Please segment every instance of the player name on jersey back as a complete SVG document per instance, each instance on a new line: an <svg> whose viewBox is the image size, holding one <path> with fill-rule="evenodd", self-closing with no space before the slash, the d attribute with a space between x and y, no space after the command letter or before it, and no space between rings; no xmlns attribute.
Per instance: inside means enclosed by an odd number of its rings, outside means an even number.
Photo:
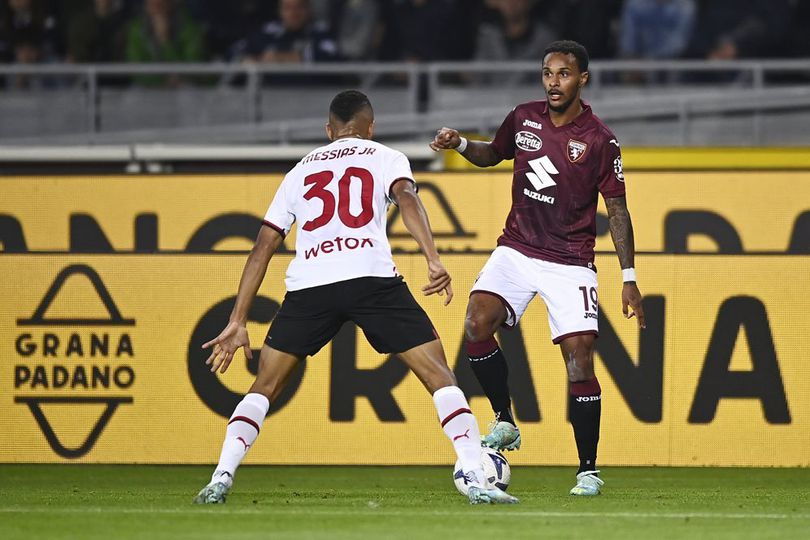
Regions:
<svg viewBox="0 0 810 540"><path fill-rule="evenodd" d="M413 179L408 159L402 153L370 140L348 138L337 140L308 154L285 176L265 216L265 221L286 233L297 222L296 256L287 269L286 284L288 290L297 290L362 277L392 277L397 275L386 233L387 210L392 201L389 197L392 184L400 178Z"/></svg>
<svg viewBox="0 0 810 540"><path fill-rule="evenodd" d="M303 158L301 162L303 164L313 161L321 161L341 158L354 155L371 155L375 153L376 148L365 147L361 149L356 146L352 146L350 147L336 148L329 151L316 152L312 152Z"/></svg>

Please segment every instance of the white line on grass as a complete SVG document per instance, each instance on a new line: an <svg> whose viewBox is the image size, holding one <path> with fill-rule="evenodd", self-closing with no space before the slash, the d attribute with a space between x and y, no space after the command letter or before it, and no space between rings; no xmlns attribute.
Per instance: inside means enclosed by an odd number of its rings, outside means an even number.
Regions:
<svg viewBox="0 0 810 540"><path fill-rule="evenodd" d="M335 516L361 514L368 516L437 516L470 517L470 511L434 510L418 510L351 507L333 510L305 508L281 508L277 506L272 507L244 508L229 506L225 507L217 506L178 508L140 508L87 506L89 507L13 507L0 508L0 513L9 514L19 513L90 514L186 514L205 515L207 511L222 510L212 515L227 515L312 514ZM686 512L671 513L663 512L590 512L530 511L519 510L507 512L511 516L576 519L585 518L669 519L718 519L739 520L744 519L763 520L810 519L810 514L758 513L732 513Z"/></svg>

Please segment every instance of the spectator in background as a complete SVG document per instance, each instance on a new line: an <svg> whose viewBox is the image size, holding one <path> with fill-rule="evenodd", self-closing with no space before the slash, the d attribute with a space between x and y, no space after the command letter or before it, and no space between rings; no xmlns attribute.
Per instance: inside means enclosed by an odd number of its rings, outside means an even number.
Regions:
<svg viewBox="0 0 810 540"><path fill-rule="evenodd" d="M329 28L322 22L315 22L309 0L281 0L279 7L279 20L266 23L261 30L235 44L233 48L233 59L241 60L275 63L303 63L335 60L339 59L337 45Z"/></svg>
<svg viewBox="0 0 810 540"><path fill-rule="evenodd" d="M789 0L699 0L695 29L687 53L688 57L718 60L728 60L772 55L782 48L789 22L790 12Z"/></svg>
<svg viewBox="0 0 810 540"><path fill-rule="evenodd" d="M694 26L696 9L695 0L625 0L621 16L619 47L619 56L624 58L659 59L673 59L681 57L689 44Z"/></svg>
<svg viewBox="0 0 810 540"><path fill-rule="evenodd" d="M385 36L382 54L384 60L419 62L443 60L463 60L470 59L473 53L472 40L471 15L470 1L464 2L452 0L392 0L384 3Z"/></svg>
<svg viewBox="0 0 810 540"><path fill-rule="evenodd" d="M378 56L383 34L383 30L381 18L381 8L378 0L336 0L330 3L333 11L330 15L330 20L334 21L334 27L336 31L338 50L343 58L354 61L373 60Z"/></svg>
<svg viewBox="0 0 810 540"><path fill-rule="evenodd" d="M482 22L479 28L474 59L482 61L527 60L535 61L542 56L546 46L556 38L555 32L548 24L532 17L533 0L498 0L490 4L497 10L499 17L495 20Z"/></svg>
<svg viewBox="0 0 810 540"><path fill-rule="evenodd" d="M596 58L615 58L617 48L616 44L622 0L558 0L550 3L548 10L553 17L560 35L580 43L588 50L591 59Z"/></svg>
<svg viewBox="0 0 810 540"><path fill-rule="evenodd" d="M121 0L93 0L92 5L73 16L68 22L67 45L67 59L72 62L82 63L115 62L123 60L124 44L124 20Z"/></svg>
<svg viewBox="0 0 810 540"><path fill-rule="evenodd" d="M810 57L810 16L810 3L806 0L791 0L791 13L790 18L791 24L788 33L790 37L786 47L785 53L787 56L805 58Z"/></svg>
<svg viewBox="0 0 810 540"><path fill-rule="evenodd" d="M691 39L694 26L696 9L695 0L626 0L622 10L619 43L619 56L626 59L668 60L682 57ZM672 72L624 72L621 79L629 83L645 81L649 83L672 81L678 78Z"/></svg>
<svg viewBox="0 0 810 540"><path fill-rule="evenodd" d="M256 32L261 28L263 22L272 19L278 11L277 1L271 0L193 0L188 0L189 11L194 18L204 25L206 40L206 48L214 59L221 60L228 58L231 46L239 40Z"/></svg>
<svg viewBox="0 0 810 540"><path fill-rule="evenodd" d="M202 27L189 16L185 9L179 8L176 0L144 0L144 8L142 13L129 22L126 35L125 59L130 62L197 62L205 60L203 36Z"/></svg>
<svg viewBox="0 0 810 540"><path fill-rule="evenodd" d="M57 19L42 0L7 0L0 8L0 61L22 64L30 64L57 61L61 51ZM36 86L49 86L48 78L19 75L9 79L8 86L19 88L30 88Z"/></svg>

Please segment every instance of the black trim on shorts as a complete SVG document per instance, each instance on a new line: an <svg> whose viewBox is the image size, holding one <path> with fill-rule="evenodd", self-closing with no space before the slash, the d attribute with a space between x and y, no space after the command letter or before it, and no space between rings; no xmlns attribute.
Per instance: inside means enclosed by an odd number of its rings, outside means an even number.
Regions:
<svg viewBox="0 0 810 540"><path fill-rule="evenodd" d="M378 353L400 353L439 338L427 315L415 300L401 276L393 277L364 277L288 292L268 331L265 343L272 348L298 356L310 356L315 354L334 337L346 322L353 322L362 330L370 344Z"/></svg>

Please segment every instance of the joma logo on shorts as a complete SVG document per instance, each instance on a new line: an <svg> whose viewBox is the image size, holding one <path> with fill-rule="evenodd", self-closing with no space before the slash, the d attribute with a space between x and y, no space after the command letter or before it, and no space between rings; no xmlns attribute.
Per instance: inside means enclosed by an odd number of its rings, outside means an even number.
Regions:
<svg viewBox="0 0 810 540"><path fill-rule="evenodd" d="M315 258L321 253L327 254L336 251L340 252L346 250L352 250L367 247L374 247L371 238L365 238L360 239L350 237L350 238L337 237L333 240L328 240L324 241L312 248L305 250L305 259Z"/></svg>
<svg viewBox="0 0 810 540"><path fill-rule="evenodd" d="M584 314L584 318L590 318L597 319L598 317L596 313L587 312Z"/></svg>
<svg viewBox="0 0 810 540"><path fill-rule="evenodd" d="M576 397L576 401L579 402L587 402L598 401L602 398L599 394L594 396L580 396Z"/></svg>

